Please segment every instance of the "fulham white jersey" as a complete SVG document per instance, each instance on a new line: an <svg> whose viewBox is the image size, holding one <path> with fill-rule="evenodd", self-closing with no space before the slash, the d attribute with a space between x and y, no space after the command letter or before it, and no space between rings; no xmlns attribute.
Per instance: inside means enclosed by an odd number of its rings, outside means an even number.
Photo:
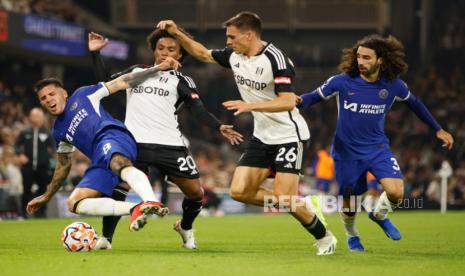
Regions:
<svg viewBox="0 0 465 276"><path fill-rule="evenodd" d="M292 63L286 55L272 44L268 43L264 48L260 54L250 57L240 54L236 54L231 48L227 48L212 51L212 56L218 64L224 67L232 69L237 86L242 98L246 102L255 102L270 101L278 97L278 93L283 92L295 92L293 85L293 79L295 75L294 67ZM274 112L252 112L254 120L254 130L253 135L264 143L273 145L308 140L310 137L309 129L304 119L296 107L292 111Z"/></svg>
<svg viewBox="0 0 465 276"><path fill-rule="evenodd" d="M127 105L125 123L130 132L133 134L137 143L142 143L157 144L175 146L186 146L181 131L180 133L177 117L177 111L183 103L189 105L196 101L200 101L195 84L191 78L173 70L157 72L154 76L149 78L138 86L126 90L127 94ZM141 67L135 67L132 71L133 73L144 69Z"/></svg>

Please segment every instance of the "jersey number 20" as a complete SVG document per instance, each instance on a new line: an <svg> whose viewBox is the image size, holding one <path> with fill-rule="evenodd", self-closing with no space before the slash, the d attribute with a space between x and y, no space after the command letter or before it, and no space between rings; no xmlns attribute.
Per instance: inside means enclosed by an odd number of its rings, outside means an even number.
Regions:
<svg viewBox="0 0 465 276"><path fill-rule="evenodd" d="M179 168L180 171L194 170L196 168L194 160L190 155L185 158L183 157L179 157L177 160L178 163L180 163Z"/></svg>

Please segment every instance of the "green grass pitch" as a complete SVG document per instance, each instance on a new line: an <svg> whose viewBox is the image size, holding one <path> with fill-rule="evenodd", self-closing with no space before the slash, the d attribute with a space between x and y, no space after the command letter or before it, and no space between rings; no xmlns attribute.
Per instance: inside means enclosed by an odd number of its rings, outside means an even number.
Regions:
<svg viewBox="0 0 465 276"><path fill-rule="evenodd" d="M179 236L171 228L178 217L172 216L162 219L151 219L144 230L134 233L127 231L128 219L122 219L115 235L113 250L72 253L66 251L60 244L60 232L69 223L79 220L88 222L99 231L101 227L99 218L33 220L17 222L11 221L0 222L0 275L192 275L377 275L465 275L465 212L452 212L442 215L437 212L400 212L389 215L401 230L403 237L401 241L391 241L363 212L358 219L358 226L367 252L361 253L348 252L342 225L337 215L326 216L330 227L339 240L336 254L329 256L316 256L313 240L294 219L287 215L242 215L217 218L199 218L195 225L199 250L189 251L182 248Z"/></svg>

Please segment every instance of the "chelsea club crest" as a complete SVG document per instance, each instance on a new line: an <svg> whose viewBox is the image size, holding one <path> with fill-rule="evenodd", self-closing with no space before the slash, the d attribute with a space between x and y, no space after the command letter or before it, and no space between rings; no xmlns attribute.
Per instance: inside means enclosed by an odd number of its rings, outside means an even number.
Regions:
<svg viewBox="0 0 465 276"><path fill-rule="evenodd" d="M387 98L389 94L388 90L384 89L381 89L379 92L379 96L381 99L385 99Z"/></svg>
<svg viewBox="0 0 465 276"><path fill-rule="evenodd" d="M76 109L78 105L78 102L74 102L71 106L69 110L72 111Z"/></svg>

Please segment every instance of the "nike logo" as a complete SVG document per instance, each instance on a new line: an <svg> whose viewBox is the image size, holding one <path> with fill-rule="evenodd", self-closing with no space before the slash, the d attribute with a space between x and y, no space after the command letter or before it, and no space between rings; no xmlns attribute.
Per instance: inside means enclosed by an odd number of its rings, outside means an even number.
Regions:
<svg viewBox="0 0 465 276"><path fill-rule="evenodd" d="M348 92L348 94L349 96L354 95L356 94L353 92Z"/></svg>

